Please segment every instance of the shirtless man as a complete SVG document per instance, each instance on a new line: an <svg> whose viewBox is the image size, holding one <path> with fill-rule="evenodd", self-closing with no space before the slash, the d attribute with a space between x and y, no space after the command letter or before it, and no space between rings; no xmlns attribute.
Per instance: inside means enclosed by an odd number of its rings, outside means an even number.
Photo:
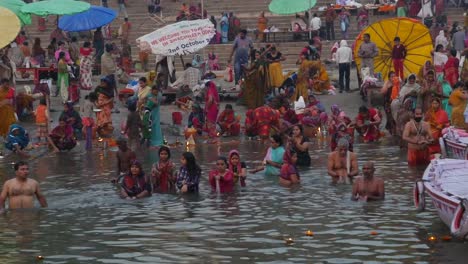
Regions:
<svg viewBox="0 0 468 264"><path fill-rule="evenodd" d="M350 183L350 182L354 176L358 175L357 155L355 153L348 151L349 146L349 142L345 138L341 138L338 142L336 150L330 153L328 157L328 173L332 178L333 183Z"/></svg>
<svg viewBox="0 0 468 264"><path fill-rule="evenodd" d="M407 122L404 128L402 137L408 144L408 165L410 166L427 165L430 161L430 157L429 150L428 146L433 143L432 135L430 130L430 126L426 121L422 121L423 113L421 108L416 108L414 112L414 118Z"/></svg>
<svg viewBox="0 0 468 264"><path fill-rule="evenodd" d="M19 161L14 166L16 177L15 179L11 179L5 182L3 189L0 195L0 213L4 212L5 208L5 202L8 197L9 201L9 209L29 208L33 208L34 204L34 196L35 194L42 208L43 207L47 207L47 202L45 198L41 193L39 185L37 181L33 179L28 179L29 172L29 168L27 162Z"/></svg>
<svg viewBox="0 0 468 264"><path fill-rule="evenodd" d="M120 178L121 178L126 174L129 172L131 163L132 161L136 160L136 156L135 152L130 149L127 144L127 140L123 138L122 138L117 141L118 147L118 151L116 155L117 159L117 178L115 178L111 181L114 183L118 182Z"/></svg>
<svg viewBox="0 0 468 264"><path fill-rule="evenodd" d="M351 199L355 201L359 200L360 201L370 201L383 200L385 196L384 181L378 177L374 177L375 168L373 162L366 162L362 168L363 173L363 177L357 178L353 185L352 191L352 195Z"/></svg>

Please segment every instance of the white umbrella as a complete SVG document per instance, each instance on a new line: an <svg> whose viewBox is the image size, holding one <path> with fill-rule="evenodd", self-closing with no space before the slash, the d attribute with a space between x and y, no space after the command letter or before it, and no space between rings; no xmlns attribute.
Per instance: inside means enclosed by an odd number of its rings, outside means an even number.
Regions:
<svg viewBox="0 0 468 264"><path fill-rule="evenodd" d="M154 54L166 56L184 55L196 52L209 44L216 32L213 24L207 19L199 20L183 21L166 26L141 37L136 40L141 50L147 50Z"/></svg>

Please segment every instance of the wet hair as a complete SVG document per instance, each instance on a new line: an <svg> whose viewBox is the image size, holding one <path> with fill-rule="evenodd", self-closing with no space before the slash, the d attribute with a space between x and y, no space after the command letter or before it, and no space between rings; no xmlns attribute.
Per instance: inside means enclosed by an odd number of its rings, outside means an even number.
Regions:
<svg viewBox="0 0 468 264"><path fill-rule="evenodd" d="M140 77L139 80L141 82L147 83L147 81L146 77Z"/></svg>
<svg viewBox="0 0 468 264"><path fill-rule="evenodd" d="M271 139L272 139L281 146L282 144L283 146L283 143L281 135L277 134L273 134L275 135L271 135Z"/></svg>
<svg viewBox="0 0 468 264"><path fill-rule="evenodd" d="M18 171L19 167L24 166L29 164L25 161L19 161L15 163L14 166L14 170L17 171Z"/></svg>
<svg viewBox="0 0 468 264"><path fill-rule="evenodd" d="M183 152L182 155L186 161L186 165L187 169L189 175L195 175L201 173L201 168L197 165L195 157L192 152Z"/></svg>
<svg viewBox="0 0 468 264"><path fill-rule="evenodd" d="M394 41L400 41L400 37L396 37L395 36Z"/></svg>
<svg viewBox="0 0 468 264"><path fill-rule="evenodd" d="M457 51L455 49L451 49L450 52L450 54L452 57L456 57Z"/></svg>
<svg viewBox="0 0 468 264"><path fill-rule="evenodd" d="M171 157L171 154L170 149L166 146L161 146L159 150L158 151L158 156L160 156L160 155L164 150L168 155L168 159L172 158Z"/></svg>
<svg viewBox="0 0 468 264"><path fill-rule="evenodd" d="M349 144L348 140L344 138L340 138L337 144L337 146L338 148L343 147L345 147L347 149L349 148Z"/></svg>
<svg viewBox="0 0 468 264"><path fill-rule="evenodd" d="M303 127L301 125L297 124L295 125L294 124L291 128L291 133L292 131L292 129L296 127L299 128L299 129L302 135L303 131Z"/></svg>
<svg viewBox="0 0 468 264"><path fill-rule="evenodd" d="M233 108L231 104L226 104L225 109L231 109L232 111Z"/></svg>
<svg viewBox="0 0 468 264"><path fill-rule="evenodd" d="M362 106L360 107L358 112L361 113L368 113L369 111L369 110L366 106Z"/></svg>
<svg viewBox="0 0 468 264"><path fill-rule="evenodd" d="M84 42L83 47L87 48L91 47L91 43L89 41L85 41L87 42Z"/></svg>
<svg viewBox="0 0 468 264"><path fill-rule="evenodd" d="M228 166L228 162L226 158L227 157L220 156L216 159L218 160L216 161L221 160L224 162L226 166Z"/></svg>

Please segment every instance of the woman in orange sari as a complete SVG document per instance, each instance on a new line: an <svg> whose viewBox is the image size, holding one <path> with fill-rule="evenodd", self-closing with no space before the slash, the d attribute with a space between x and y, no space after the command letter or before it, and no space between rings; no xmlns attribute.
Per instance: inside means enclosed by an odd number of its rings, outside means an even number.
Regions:
<svg viewBox="0 0 468 264"><path fill-rule="evenodd" d="M439 98L435 97L431 100L431 107L427 112L425 117L425 121L429 123L433 139L434 139L434 143L429 146L429 150L430 154L439 153L441 152L438 138L439 139L442 135L443 128L448 127L450 123L448 115L441 107L441 102Z"/></svg>
<svg viewBox="0 0 468 264"><path fill-rule="evenodd" d="M96 121L98 128L98 132L101 136L104 135L111 135L113 130L111 112L113 108L113 99L114 95L113 88L110 86L111 82L107 77L102 79L100 84L95 91L98 96L97 105L101 111L97 113L97 117Z"/></svg>
<svg viewBox="0 0 468 264"><path fill-rule="evenodd" d="M0 137L6 137L8 133L10 125L14 124L16 121L16 119L13 107L11 103L11 99L8 99L8 96L10 93L9 83L7 79L5 79L1 81L2 85L0 85Z"/></svg>
<svg viewBox="0 0 468 264"><path fill-rule="evenodd" d="M462 82L457 82L454 87L454 89L449 98L449 103L452 107L451 125L457 128L466 129L466 125L464 116L464 112L467 105L468 99L468 93L465 86Z"/></svg>
<svg viewBox="0 0 468 264"><path fill-rule="evenodd" d="M265 37L264 30L268 28L267 27L268 20L265 16L263 10L260 14L260 15L257 22L258 30L258 38L260 42L264 42L265 41Z"/></svg>

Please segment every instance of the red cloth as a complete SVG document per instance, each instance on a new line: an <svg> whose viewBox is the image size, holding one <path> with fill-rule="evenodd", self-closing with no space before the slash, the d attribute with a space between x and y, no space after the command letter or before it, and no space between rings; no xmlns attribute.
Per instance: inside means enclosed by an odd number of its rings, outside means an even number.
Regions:
<svg viewBox="0 0 468 264"><path fill-rule="evenodd" d="M429 164L430 160L430 157L428 149L421 150L417 150L408 148L407 156L408 160L408 165L411 166L416 166L425 165Z"/></svg>
<svg viewBox="0 0 468 264"><path fill-rule="evenodd" d="M397 45L399 46L394 45L392 51L392 59L404 59L406 55L406 49L404 45L403 44Z"/></svg>
<svg viewBox="0 0 468 264"><path fill-rule="evenodd" d="M380 136L380 131L378 127L378 125L366 125L362 127L357 129L363 138L365 142L370 142L378 140ZM374 108L370 108L368 117L366 119L362 114L358 114L357 118L357 122L363 124L367 121L371 122L375 122L376 118L380 116L380 113Z"/></svg>
<svg viewBox="0 0 468 264"><path fill-rule="evenodd" d="M459 78L459 70L458 72L459 64L459 59L455 57L449 57L444 67L445 78L449 84L453 87L458 80Z"/></svg>
<svg viewBox="0 0 468 264"><path fill-rule="evenodd" d="M398 76L402 79L404 79L404 59L393 59L393 63L394 69L396 76Z"/></svg>
<svg viewBox="0 0 468 264"><path fill-rule="evenodd" d="M175 178L173 174L172 174L175 168L175 165L170 161L167 162L163 164L160 162L157 163L157 169L159 172L159 178L155 183L157 190L164 193L169 191L169 187L171 182L175 182Z"/></svg>
<svg viewBox="0 0 468 264"><path fill-rule="evenodd" d="M227 109L229 110L224 110L219 116L217 121L221 128L223 132L228 132L231 136L235 136L239 135L240 131L240 126L238 121L236 118L233 110Z"/></svg>
<svg viewBox="0 0 468 264"><path fill-rule="evenodd" d="M219 190L221 193L230 192L233 190L234 183L233 180L233 174L230 170L226 170L223 177L219 180L219 186L220 190ZM209 181L213 191L216 191L216 181L215 176L220 174L217 170L211 170L209 174Z"/></svg>
<svg viewBox="0 0 468 264"><path fill-rule="evenodd" d="M91 54L93 50L92 48L87 48L81 47L80 50L80 54L84 56L87 56Z"/></svg>
<svg viewBox="0 0 468 264"><path fill-rule="evenodd" d="M263 136L265 137L270 135L270 129L273 127L279 128L279 124L280 116L279 111L276 110L268 106L257 107L253 112L254 124L256 128L258 135Z"/></svg>

